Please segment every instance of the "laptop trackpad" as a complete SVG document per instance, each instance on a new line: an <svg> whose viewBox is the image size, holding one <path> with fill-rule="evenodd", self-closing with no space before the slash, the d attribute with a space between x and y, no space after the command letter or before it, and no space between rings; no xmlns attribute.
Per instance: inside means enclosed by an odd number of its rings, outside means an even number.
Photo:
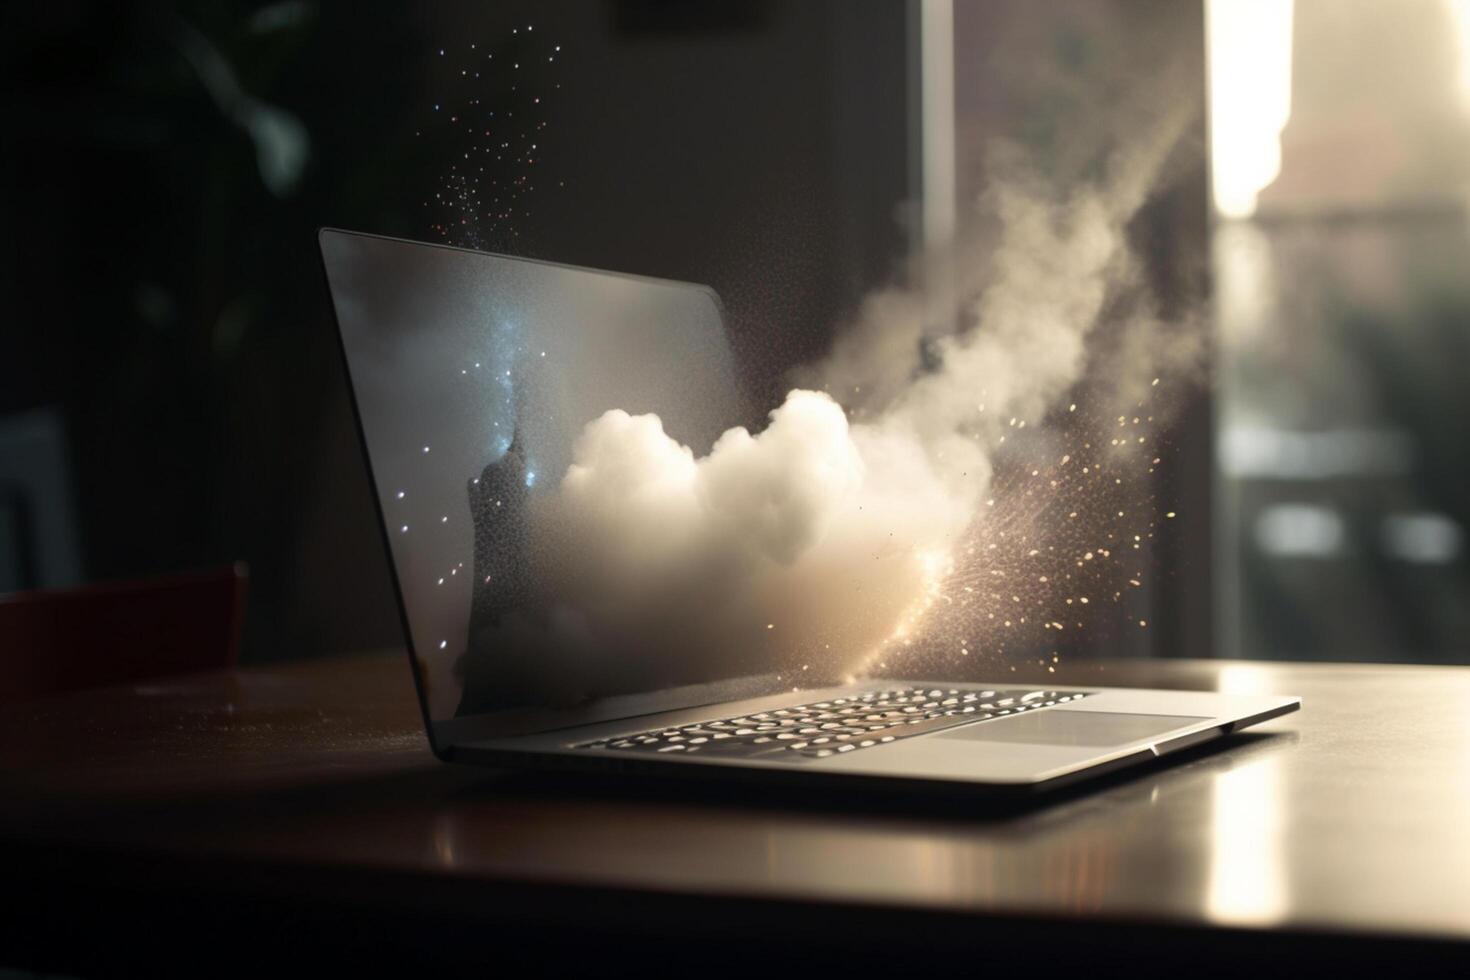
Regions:
<svg viewBox="0 0 1470 980"><path fill-rule="evenodd" d="M1079 746L1112 746L1160 735L1185 726L1208 719L1204 717L1071 710L1056 708L970 725L937 733L933 737L974 741Z"/></svg>

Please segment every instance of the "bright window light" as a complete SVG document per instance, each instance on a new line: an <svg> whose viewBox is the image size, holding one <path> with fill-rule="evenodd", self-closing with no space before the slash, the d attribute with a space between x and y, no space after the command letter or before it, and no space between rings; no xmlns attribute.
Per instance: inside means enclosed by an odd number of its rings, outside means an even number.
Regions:
<svg viewBox="0 0 1470 980"><path fill-rule="evenodd" d="M1280 172L1280 134L1290 116L1293 0L1206 0L1206 19L1213 196L1217 213L1230 218L1247 218L1255 212L1257 195Z"/></svg>
<svg viewBox="0 0 1470 980"><path fill-rule="evenodd" d="M1470 0L1444 0L1449 9L1451 22L1455 30L1459 57L1459 68L1458 77L1461 96L1466 108L1470 111Z"/></svg>

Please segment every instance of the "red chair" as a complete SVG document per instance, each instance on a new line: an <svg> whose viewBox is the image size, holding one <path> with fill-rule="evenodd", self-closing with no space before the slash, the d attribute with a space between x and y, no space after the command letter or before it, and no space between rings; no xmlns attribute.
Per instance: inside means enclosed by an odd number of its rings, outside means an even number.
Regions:
<svg viewBox="0 0 1470 980"><path fill-rule="evenodd" d="M65 691L131 682L172 674L229 667L236 663L243 622L248 574L243 562L231 566L171 576L91 585L73 589L26 592L0 596L0 703Z"/></svg>

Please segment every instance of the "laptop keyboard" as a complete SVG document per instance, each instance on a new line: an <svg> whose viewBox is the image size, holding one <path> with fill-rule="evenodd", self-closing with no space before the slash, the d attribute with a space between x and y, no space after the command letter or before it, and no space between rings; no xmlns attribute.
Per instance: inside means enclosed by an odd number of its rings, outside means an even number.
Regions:
<svg viewBox="0 0 1470 980"><path fill-rule="evenodd" d="M866 693L746 715L595 740L575 747L623 752L730 757L749 759L782 755L823 758L963 724L1013 715L1082 699L1086 694L1033 688L969 689L916 686Z"/></svg>

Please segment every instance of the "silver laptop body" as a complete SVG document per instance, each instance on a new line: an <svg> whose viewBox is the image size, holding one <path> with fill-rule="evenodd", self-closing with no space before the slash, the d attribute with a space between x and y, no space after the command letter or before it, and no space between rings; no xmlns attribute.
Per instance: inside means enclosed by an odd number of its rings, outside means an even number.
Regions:
<svg viewBox="0 0 1470 980"><path fill-rule="evenodd" d="M549 594L540 567L596 564L600 556L577 554L577 537L554 526L558 489L589 452L589 423L616 409L624 426L656 414L667 436L699 458L733 425L760 426L761 416L743 399L717 296L707 288L325 228L319 241L427 730L435 753L445 760L508 767L630 771L919 789L1024 790L1055 786L1157 757L1299 709L1297 697L1023 684L867 678L852 682L852 650L796 660L773 653L745 659L678 645L679 625L706 614L697 595L671 599L668 629L614 636L618 610L583 610L593 600Z"/></svg>

